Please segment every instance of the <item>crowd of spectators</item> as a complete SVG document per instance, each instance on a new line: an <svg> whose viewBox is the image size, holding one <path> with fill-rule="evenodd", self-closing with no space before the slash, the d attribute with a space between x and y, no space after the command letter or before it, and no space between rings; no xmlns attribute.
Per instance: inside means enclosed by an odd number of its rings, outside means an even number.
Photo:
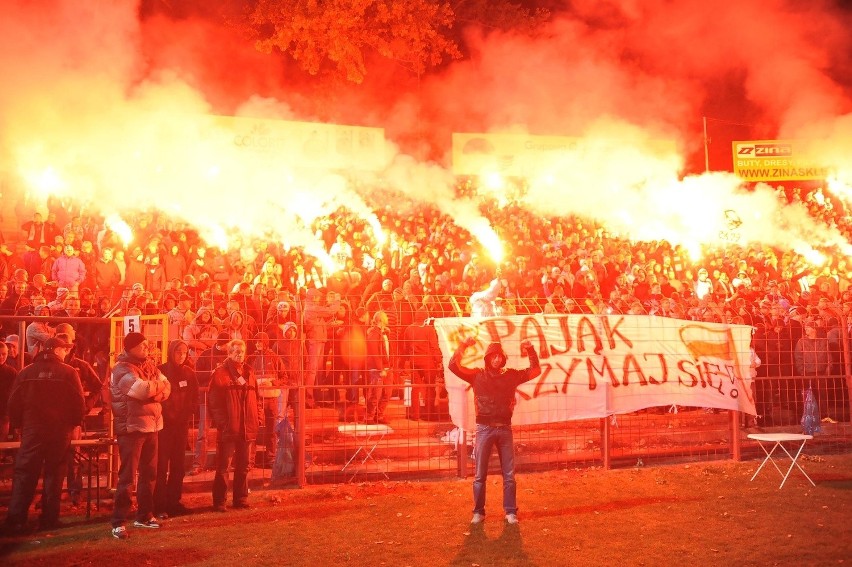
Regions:
<svg viewBox="0 0 852 567"><path fill-rule="evenodd" d="M138 212L126 221L135 229L131 241L125 243L96 213L78 209L74 203L49 199L46 213L27 212L19 233L5 235L10 245L0 244L0 315L57 316L96 318L134 314L168 314L171 335L187 342L192 364L222 336L247 340L252 350L285 343L285 333L301 342L307 384L331 384L332 373L346 369L344 338L353 326L369 327L379 311L385 312L392 356L401 361L409 354L401 340L407 325L430 318L476 314L567 313L624 313L752 325L755 329L753 346L759 358L758 377L801 375L794 351L807 326L815 326L817 338L828 340L831 355L827 373L841 374L852 298L852 268L845 257L829 256L823 266L812 265L798 253L757 244L728 243L704 248L700 258L693 258L683 246L665 241L638 242L611 233L596 221L574 216L542 217L514 202L504 206L483 198L481 208L506 247L505 259L496 264L474 236L429 205L399 206L402 195L375 194L374 210L387 238L380 244L367 220L344 208L315 220L313 227L328 256L318 257L267 239L234 239L226 250L203 241L194 228L160 211ZM778 188L778 198L786 204L803 204L815 220L852 237L852 222L844 204L821 189L805 191ZM108 328L82 323L77 325L77 354L93 364L105 380L109 353ZM26 347L33 355L52 332L50 325L34 322L26 328ZM2 331L4 337L18 333L18 323L5 320ZM326 309L319 318L310 318L312 304ZM758 411L770 417L772 401ZM324 335L317 340L318 324Z"/></svg>

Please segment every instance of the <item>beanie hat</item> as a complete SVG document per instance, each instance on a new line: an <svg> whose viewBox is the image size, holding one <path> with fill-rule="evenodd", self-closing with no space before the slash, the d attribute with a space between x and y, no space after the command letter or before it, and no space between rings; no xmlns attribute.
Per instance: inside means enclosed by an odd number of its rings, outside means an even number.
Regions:
<svg viewBox="0 0 852 567"><path fill-rule="evenodd" d="M146 337L141 333L135 332L131 332L126 335L123 342L125 351L131 350L146 340Z"/></svg>

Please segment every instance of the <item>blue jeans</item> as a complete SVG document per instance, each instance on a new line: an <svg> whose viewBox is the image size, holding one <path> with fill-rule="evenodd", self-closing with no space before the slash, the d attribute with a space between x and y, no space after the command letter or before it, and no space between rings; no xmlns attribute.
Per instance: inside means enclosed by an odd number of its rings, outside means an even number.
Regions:
<svg viewBox="0 0 852 567"><path fill-rule="evenodd" d="M492 449L496 447L501 465L503 480L503 507L506 514L517 514L516 493L516 485L514 469L514 457L513 436L511 426L492 426L477 424L474 452L475 464L475 476L473 484L474 508L472 513L485 514L486 484L490 457Z"/></svg>
<svg viewBox="0 0 852 567"><path fill-rule="evenodd" d="M135 432L118 435L117 439L120 458L120 465L111 526L116 527L124 525L132 507L132 491L135 480L136 484L137 519L144 522L153 516L153 495L156 481L158 450L158 432Z"/></svg>

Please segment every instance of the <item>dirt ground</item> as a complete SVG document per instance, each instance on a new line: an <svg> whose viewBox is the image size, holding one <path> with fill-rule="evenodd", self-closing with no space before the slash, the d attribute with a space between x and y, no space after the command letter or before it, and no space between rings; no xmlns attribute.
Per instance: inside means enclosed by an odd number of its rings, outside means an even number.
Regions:
<svg viewBox="0 0 852 567"><path fill-rule="evenodd" d="M36 532L2 539L2 563L8 565L336 565L456 565L460 566L527 565L841 565L852 562L849 521L852 516L852 455L807 457L801 463L816 483L815 488L795 469L784 488L778 489L781 477L774 468L765 469L751 482L759 461L699 463L617 470L575 469L518 475L519 526L508 526L502 516L500 475L489 476L487 521L478 527L470 526L471 480L407 482L392 481L282 489L254 489L250 497L252 509L213 513L208 492L188 493L183 500L195 513L167 520L159 530L129 528L131 539L120 541L110 537L108 502L87 521L84 510L62 510L68 526L52 532Z"/></svg>

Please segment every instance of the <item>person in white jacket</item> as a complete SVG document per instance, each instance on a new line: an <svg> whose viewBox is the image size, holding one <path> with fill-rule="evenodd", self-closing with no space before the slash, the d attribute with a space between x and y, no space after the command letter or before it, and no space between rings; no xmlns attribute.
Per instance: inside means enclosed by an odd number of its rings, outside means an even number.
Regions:
<svg viewBox="0 0 852 567"><path fill-rule="evenodd" d="M112 520L112 536L118 539L126 539L128 535L125 524L131 508L131 491L138 471L137 492L137 512L134 527L159 528L159 524L153 513L153 493L156 481L158 446L158 433L163 427L162 409L161 402L167 399L171 392L171 386L167 379L148 356L149 345L147 339L141 333L131 332L124 337L124 351L120 354L112 371L110 386L115 433L117 437L120 459L119 475Z"/></svg>

